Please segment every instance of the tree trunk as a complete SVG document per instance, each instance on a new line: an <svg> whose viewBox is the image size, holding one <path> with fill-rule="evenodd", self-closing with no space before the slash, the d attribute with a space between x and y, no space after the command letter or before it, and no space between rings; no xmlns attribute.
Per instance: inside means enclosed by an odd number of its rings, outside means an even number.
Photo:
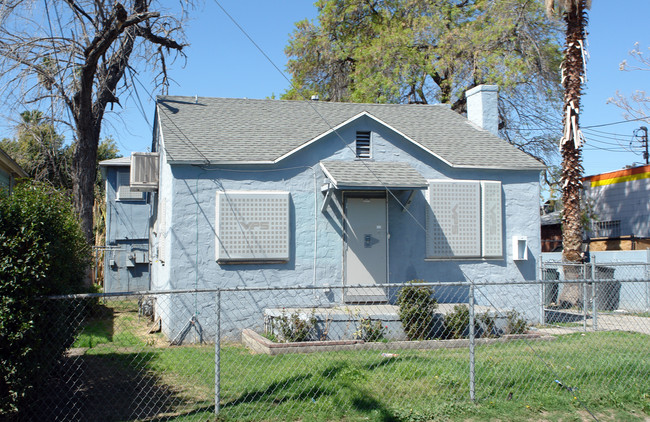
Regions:
<svg viewBox="0 0 650 422"><path fill-rule="evenodd" d="M583 78L585 72L584 65L585 28L587 22L585 0L579 0L574 2L568 7L564 16L567 24L565 57L564 62L564 84L565 92L564 105L565 109L564 118L564 134L561 141L562 165L562 185L564 209L562 220L563 242L563 251L562 258L564 262L576 264L582 262L582 218L580 201L582 189L581 136L579 129L579 120L580 102ZM559 299L560 303L566 306L578 306L582 305L581 294L582 289L580 284L565 285ZM566 265L564 269L566 279L583 279L582 266Z"/></svg>
<svg viewBox="0 0 650 422"><path fill-rule="evenodd" d="M80 218L81 226L89 245L92 245L94 240L93 231L93 219L94 187L97 169L95 165L100 134L100 126L93 122L93 118L89 116L85 119L79 119L76 132L77 139L77 143L72 164L74 181L73 186L73 196L75 206Z"/></svg>

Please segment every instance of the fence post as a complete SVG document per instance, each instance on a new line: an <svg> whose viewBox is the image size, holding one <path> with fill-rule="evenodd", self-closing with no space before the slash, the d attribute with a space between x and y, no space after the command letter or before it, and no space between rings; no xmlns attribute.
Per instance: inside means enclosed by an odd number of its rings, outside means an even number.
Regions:
<svg viewBox="0 0 650 422"><path fill-rule="evenodd" d="M221 328L221 314L220 310L221 306L221 290L217 290L216 295L215 311L216 317L215 340L215 398L214 396L215 404L215 415L218 416L220 411L220 350Z"/></svg>
<svg viewBox="0 0 650 422"><path fill-rule="evenodd" d="M540 282L540 325L544 326L546 322L545 319L545 313L546 291L547 287L545 284L545 269L544 262L540 260L540 266L538 279Z"/></svg>
<svg viewBox="0 0 650 422"><path fill-rule="evenodd" d="M469 349L470 357L469 355L470 396L471 400L475 402L475 347L474 312L475 312L474 305L474 283L472 280L470 285L469 304Z"/></svg>
<svg viewBox="0 0 650 422"><path fill-rule="evenodd" d="M583 299L582 297L583 315L583 331L587 332L587 320L588 314L587 307L588 309L587 296L587 279L586 274L587 268L587 264L583 262L582 267L581 282L579 286L582 285L582 291Z"/></svg>
<svg viewBox="0 0 650 422"><path fill-rule="evenodd" d="M592 325L593 331L597 331L598 326L597 321L597 298L598 290L596 286L597 281L599 277L596 277L596 269L595 258L593 255L591 258L591 269L592 291Z"/></svg>

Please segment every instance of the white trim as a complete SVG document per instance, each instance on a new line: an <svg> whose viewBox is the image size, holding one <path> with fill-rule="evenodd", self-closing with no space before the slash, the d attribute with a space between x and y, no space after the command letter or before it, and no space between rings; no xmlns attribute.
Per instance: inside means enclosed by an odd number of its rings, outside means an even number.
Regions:
<svg viewBox="0 0 650 422"><path fill-rule="evenodd" d="M208 165L248 165L275 164L309 146L323 138L333 133L364 116L368 117L392 131L444 163L453 168L464 169L483 169L506 170L542 170L547 167L540 163L539 166L512 167L504 166L484 166L462 165L456 165L440 156L408 136L402 132L366 111L363 111L295 148L275 159L271 160L258 160L252 161L238 160L210 161ZM168 164L201 164L206 165L205 161L201 161L193 159L187 160L178 160L168 159ZM162 140L162 129L160 129L161 133L160 135ZM159 123L159 128L163 127Z"/></svg>
<svg viewBox="0 0 650 422"><path fill-rule="evenodd" d="M167 162L171 165L205 165L209 166L224 165L270 165L277 163L274 161L211 161L207 163L205 161L189 160L178 160L168 159Z"/></svg>
<svg viewBox="0 0 650 422"><path fill-rule="evenodd" d="M302 149L345 126L362 117L366 116L370 118L396 133L404 138L440 160L449 166L454 167L452 163L439 156L419 143L415 141L400 131L366 111L359 113L351 118L316 137L306 143L274 160L275 164L276 163Z"/></svg>
<svg viewBox="0 0 650 422"><path fill-rule="evenodd" d="M276 163L301 150L323 138L332 133L334 133L339 129L366 115L370 115L365 111L363 111L336 126L331 128L309 141L286 153L273 161L275 163Z"/></svg>
<svg viewBox="0 0 650 422"><path fill-rule="evenodd" d="M321 168L321 169L325 175L331 182L334 186L335 187L337 187L338 184L334 178L329 172L323 164L322 160L319 164Z"/></svg>

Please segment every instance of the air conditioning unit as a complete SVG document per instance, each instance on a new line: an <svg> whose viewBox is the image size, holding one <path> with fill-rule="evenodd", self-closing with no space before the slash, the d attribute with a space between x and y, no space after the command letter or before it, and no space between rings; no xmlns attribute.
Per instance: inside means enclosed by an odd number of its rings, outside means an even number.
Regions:
<svg viewBox="0 0 650 422"><path fill-rule="evenodd" d="M158 189L159 173L159 153L153 153L133 152L131 158L130 181L130 189L136 191L154 191Z"/></svg>

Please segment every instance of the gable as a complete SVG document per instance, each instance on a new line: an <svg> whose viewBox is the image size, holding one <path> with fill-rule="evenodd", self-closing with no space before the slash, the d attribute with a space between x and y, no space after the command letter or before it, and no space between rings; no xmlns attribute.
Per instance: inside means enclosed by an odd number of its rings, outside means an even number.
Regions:
<svg viewBox="0 0 650 422"><path fill-rule="evenodd" d="M541 169L542 165L537 160L487 131L478 129L457 113L442 105L414 105L335 103L325 102L203 98L183 97L159 97L157 103L157 123L162 134L164 149L170 164L250 164L275 163L363 116L368 116L435 156L452 167L469 168L526 169Z"/></svg>

